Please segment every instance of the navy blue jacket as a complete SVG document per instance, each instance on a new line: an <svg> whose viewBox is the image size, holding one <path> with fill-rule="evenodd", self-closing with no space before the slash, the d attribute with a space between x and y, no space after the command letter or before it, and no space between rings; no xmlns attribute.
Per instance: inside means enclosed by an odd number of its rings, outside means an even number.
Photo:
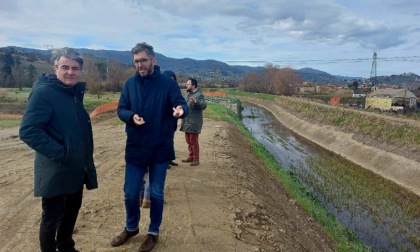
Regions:
<svg viewBox="0 0 420 252"><path fill-rule="evenodd" d="M155 66L153 75L142 77L138 72L133 76L127 80L123 88L119 102L117 112L120 119L126 123L126 129L127 137L125 155L126 162L139 165L149 165L156 163L168 162L175 159L173 142L174 130L173 107L182 106L184 111L183 117L188 115L189 109L177 83L171 78L165 75L161 74L159 66ZM135 124L132 119L135 113L144 119L145 124L139 126Z"/></svg>
<svg viewBox="0 0 420 252"><path fill-rule="evenodd" d="M36 151L34 164L35 176L34 192L35 196L50 197L74 193L82 189L85 183L88 190L98 188L96 171L93 160L93 138L90 118L83 105L83 99L86 83L79 83L71 87L65 85L53 75L44 74L34 83L21 124L19 133L21 140Z"/></svg>

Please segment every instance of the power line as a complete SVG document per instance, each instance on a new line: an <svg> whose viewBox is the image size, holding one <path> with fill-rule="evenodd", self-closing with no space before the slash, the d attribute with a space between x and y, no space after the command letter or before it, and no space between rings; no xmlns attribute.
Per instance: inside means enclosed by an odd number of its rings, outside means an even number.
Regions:
<svg viewBox="0 0 420 252"><path fill-rule="evenodd" d="M268 62L277 63L281 63L285 65L290 64L323 64L346 63L358 63L372 60L372 58L343 58L339 59L320 59L298 60L276 60L272 61L252 60L234 60L224 61L227 63L270 63ZM396 56L394 57L377 57L377 61L400 61L413 62L420 61L420 56Z"/></svg>

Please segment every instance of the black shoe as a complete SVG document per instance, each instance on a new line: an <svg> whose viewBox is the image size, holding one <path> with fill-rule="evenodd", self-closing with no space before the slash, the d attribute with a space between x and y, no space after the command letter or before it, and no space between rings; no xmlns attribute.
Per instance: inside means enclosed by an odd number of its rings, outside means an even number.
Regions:
<svg viewBox="0 0 420 252"><path fill-rule="evenodd" d="M169 164L173 166L178 166L178 164L172 161L169 163Z"/></svg>
<svg viewBox="0 0 420 252"><path fill-rule="evenodd" d="M139 229L137 227L137 230L133 231L129 231L125 228L124 227L124 231L117 236L112 239L110 243L111 246L116 247L122 245L127 242L130 238L138 234L139 233Z"/></svg>
<svg viewBox="0 0 420 252"><path fill-rule="evenodd" d="M167 169L171 169L171 165L169 165Z"/></svg>
<svg viewBox="0 0 420 252"><path fill-rule="evenodd" d="M145 241L142 244L139 249L140 252L147 252L152 251L153 247L154 248L158 241L158 237L160 236L156 235L148 234L146 237Z"/></svg>

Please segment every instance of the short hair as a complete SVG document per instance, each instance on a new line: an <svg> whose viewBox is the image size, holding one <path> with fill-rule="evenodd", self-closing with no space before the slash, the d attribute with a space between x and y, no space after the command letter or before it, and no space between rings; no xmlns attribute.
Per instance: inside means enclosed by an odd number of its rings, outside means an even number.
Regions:
<svg viewBox="0 0 420 252"><path fill-rule="evenodd" d="M53 49L52 51L52 55L51 60L55 66L58 66L58 62L62 56L68 59L73 60L78 62L80 66L80 69L83 69L84 60L82 56L73 49L72 48L64 47L65 48Z"/></svg>
<svg viewBox="0 0 420 252"><path fill-rule="evenodd" d="M131 51L131 55L134 56L134 55L144 51L148 54L149 57L154 58L155 58L155 53L153 47L144 42L140 43L138 43L133 47Z"/></svg>
<svg viewBox="0 0 420 252"><path fill-rule="evenodd" d="M195 87L199 86L198 85L198 81L195 79L190 77L188 80L190 80L192 85Z"/></svg>

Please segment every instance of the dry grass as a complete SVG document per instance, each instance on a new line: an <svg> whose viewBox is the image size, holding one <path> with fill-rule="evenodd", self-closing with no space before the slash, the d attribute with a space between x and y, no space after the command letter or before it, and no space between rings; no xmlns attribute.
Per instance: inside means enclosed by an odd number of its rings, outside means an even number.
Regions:
<svg viewBox="0 0 420 252"><path fill-rule="evenodd" d="M352 133L356 139L370 145L375 145L400 154L408 155L413 159L413 155L417 155L420 149L420 123L407 123L407 120L399 120L394 117L390 117L385 115L378 115L371 113L363 113L359 110L353 109L345 109L341 107L331 106L288 97L277 97L276 102L283 108L292 112L296 115L317 124L334 126L345 132Z"/></svg>

